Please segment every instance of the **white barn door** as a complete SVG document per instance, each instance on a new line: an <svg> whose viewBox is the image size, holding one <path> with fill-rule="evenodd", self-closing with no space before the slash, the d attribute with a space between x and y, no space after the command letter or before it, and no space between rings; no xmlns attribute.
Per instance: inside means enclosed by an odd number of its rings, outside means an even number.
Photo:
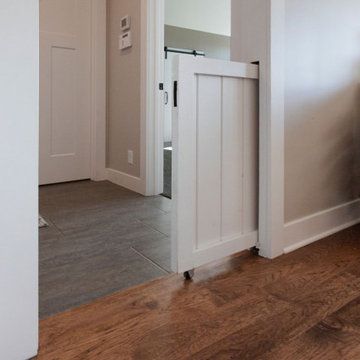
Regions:
<svg viewBox="0 0 360 360"><path fill-rule="evenodd" d="M258 66L224 61L179 56L177 68L177 107L174 107L173 126L173 190L173 260L173 269L178 272L186 272L202 265L253 247L257 244L258 210Z"/></svg>
<svg viewBox="0 0 360 360"><path fill-rule="evenodd" d="M91 0L40 0L40 164L40 184L45 184L77 180L90 178L91 173L90 158L91 128Z"/></svg>

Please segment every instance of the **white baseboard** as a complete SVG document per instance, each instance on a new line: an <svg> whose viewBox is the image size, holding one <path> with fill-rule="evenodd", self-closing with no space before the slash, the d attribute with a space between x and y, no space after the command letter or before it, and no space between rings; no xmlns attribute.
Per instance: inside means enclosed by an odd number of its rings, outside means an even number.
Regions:
<svg viewBox="0 0 360 360"><path fill-rule="evenodd" d="M105 169L95 171L92 175L91 180L97 182L108 180L107 169L103 168Z"/></svg>
<svg viewBox="0 0 360 360"><path fill-rule="evenodd" d="M106 169L107 176L107 180L115 184L123 187L140 194L145 195L144 187L144 183L142 179L122 172L113 169L107 168L109 169Z"/></svg>
<svg viewBox="0 0 360 360"><path fill-rule="evenodd" d="M285 232L286 246L283 253L288 253L310 244L347 228L360 223L360 199L357 200L340 205L330 209L325 210L298 220L285 224Z"/></svg>

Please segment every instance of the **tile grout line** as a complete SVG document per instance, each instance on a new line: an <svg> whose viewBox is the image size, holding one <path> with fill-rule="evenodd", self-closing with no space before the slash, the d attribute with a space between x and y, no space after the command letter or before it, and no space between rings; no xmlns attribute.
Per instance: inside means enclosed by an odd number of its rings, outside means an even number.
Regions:
<svg viewBox="0 0 360 360"><path fill-rule="evenodd" d="M64 236L65 236L65 234L57 225L52 219L49 218L51 217L43 216L45 220L49 223L49 227L48 227L49 229L52 225L59 233L59 235Z"/></svg>
<svg viewBox="0 0 360 360"><path fill-rule="evenodd" d="M166 273L166 274L170 274L172 273L168 271L162 267L154 261L143 254L136 249L132 246L130 246L130 250L131 249L137 254L149 262L160 270Z"/></svg>
<svg viewBox="0 0 360 360"><path fill-rule="evenodd" d="M141 219L136 218L137 221L149 229L154 231L168 238L170 238L170 236L150 225L144 222L144 220L139 220Z"/></svg>

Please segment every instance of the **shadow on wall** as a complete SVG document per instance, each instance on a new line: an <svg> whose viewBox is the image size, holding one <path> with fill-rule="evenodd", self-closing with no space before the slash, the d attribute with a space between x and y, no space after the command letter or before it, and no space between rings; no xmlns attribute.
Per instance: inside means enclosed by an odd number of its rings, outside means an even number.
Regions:
<svg viewBox="0 0 360 360"><path fill-rule="evenodd" d="M299 88L286 90L285 127L285 189L286 199L285 203L286 223L341 204L360 198L360 84L354 81L351 85L342 88L335 93L321 87L321 81L317 89ZM355 65L358 74L360 69L360 64Z"/></svg>

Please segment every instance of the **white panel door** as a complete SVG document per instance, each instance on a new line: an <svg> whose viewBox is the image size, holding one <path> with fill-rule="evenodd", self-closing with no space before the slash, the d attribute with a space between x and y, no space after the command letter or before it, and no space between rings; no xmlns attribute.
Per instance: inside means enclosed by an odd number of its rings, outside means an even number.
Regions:
<svg viewBox="0 0 360 360"><path fill-rule="evenodd" d="M90 178L91 96L91 0L40 0L40 165L40 184L56 183Z"/></svg>
<svg viewBox="0 0 360 360"><path fill-rule="evenodd" d="M173 112L173 231L172 235L173 245L173 269L178 272L185 272L212 261L251 248L257 244L258 208L258 66L224 61L179 56L177 77L178 85L177 106Z"/></svg>

